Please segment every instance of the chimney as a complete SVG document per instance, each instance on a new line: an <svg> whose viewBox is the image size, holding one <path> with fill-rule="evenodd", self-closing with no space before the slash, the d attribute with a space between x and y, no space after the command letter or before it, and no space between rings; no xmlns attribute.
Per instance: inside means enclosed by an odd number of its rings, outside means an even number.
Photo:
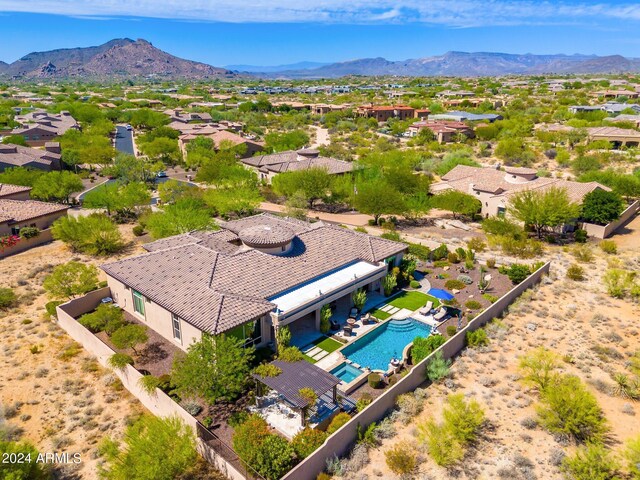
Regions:
<svg viewBox="0 0 640 480"><path fill-rule="evenodd" d="M58 142L46 142L45 145L45 151L52 153L59 154L61 153L60 143Z"/></svg>

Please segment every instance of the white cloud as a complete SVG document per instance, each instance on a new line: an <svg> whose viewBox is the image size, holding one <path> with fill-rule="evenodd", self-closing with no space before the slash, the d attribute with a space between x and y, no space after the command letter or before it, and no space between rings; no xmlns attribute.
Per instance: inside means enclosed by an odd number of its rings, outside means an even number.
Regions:
<svg viewBox="0 0 640 480"><path fill-rule="evenodd" d="M603 19L640 21L640 3L621 3L617 0L604 0L596 4L589 0L569 1L499 0L280 0L169 0L0 0L0 12L25 12L58 14L88 18L122 16L150 17L183 20L235 22L277 22L288 23L305 22L358 24L395 23L427 23L460 28L482 26L573 23L578 22L598 23Z"/></svg>

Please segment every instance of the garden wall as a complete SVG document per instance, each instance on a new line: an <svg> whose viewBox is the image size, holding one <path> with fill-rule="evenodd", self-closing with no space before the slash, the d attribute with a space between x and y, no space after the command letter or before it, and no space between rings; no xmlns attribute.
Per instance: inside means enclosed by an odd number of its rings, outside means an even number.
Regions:
<svg viewBox="0 0 640 480"><path fill-rule="evenodd" d="M2 258L22 252L32 248L49 242L53 240L52 234L50 229L45 229L40 231L39 235L35 237L26 239L21 237L17 244L11 247L7 247L2 251L0 251L0 258Z"/></svg>
<svg viewBox="0 0 640 480"><path fill-rule="evenodd" d="M441 351L444 358L451 358L458 354L465 346L466 332L478 329L494 318L499 316L526 290L539 283L543 275L548 274L550 266L550 261L536 271L477 316L466 326L433 353L412 368L408 374L391 387L327 439L323 445L288 473L282 480L306 480L314 478L326 468L326 459L345 455L353 445L357 437L357 431L358 425L366 426L383 418L387 412L394 408L397 396L413 391L425 382L425 372L428 363L437 351Z"/></svg>
<svg viewBox="0 0 640 480"><path fill-rule="evenodd" d="M163 417L172 416L177 416L193 429L197 439L198 450L202 456L215 466L228 477L234 480L243 480L247 478L213 449L200 439L197 427L198 421L161 390L156 389L154 394L150 394L140 388L138 381L143 375L132 366L128 365L122 370L113 370L127 390L132 394L149 410L155 415ZM70 301L57 307L58 324L67 332L69 336L84 347L89 352L95 356L100 364L108 368L107 360L115 353L112 349L79 323L75 318L96 308L100 303L101 299L111 295L110 289L106 287L91 292L84 296Z"/></svg>
<svg viewBox="0 0 640 480"><path fill-rule="evenodd" d="M629 221L640 209L640 200L637 200L629 206L621 215L617 221L610 223L604 226L587 223L583 223L583 227L589 236L600 239L604 239L608 237L621 226Z"/></svg>

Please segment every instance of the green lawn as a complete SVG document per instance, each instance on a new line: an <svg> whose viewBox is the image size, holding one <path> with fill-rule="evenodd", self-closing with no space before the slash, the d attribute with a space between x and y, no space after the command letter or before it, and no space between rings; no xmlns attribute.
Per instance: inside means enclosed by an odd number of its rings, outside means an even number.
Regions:
<svg viewBox="0 0 640 480"><path fill-rule="evenodd" d="M405 292L407 291L401 293L386 303L396 307L406 309L413 311L417 310L425 305L428 301L432 301L434 308L440 305L439 300L429 295L416 291ZM370 311L370 314L381 320L386 320L392 315L379 309L378 307Z"/></svg>
<svg viewBox="0 0 640 480"><path fill-rule="evenodd" d="M317 339L312 344L330 353L331 353L343 346L343 344L329 337L325 336ZM304 354L303 355L306 360L311 363L316 363L316 360Z"/></svg>
<svg viewBox="0 0 640 480"><path fill-rule="evenodd" d="M377 308L369 311L370 314L380 320L385 320L387 319L392 315Z"/></svg>

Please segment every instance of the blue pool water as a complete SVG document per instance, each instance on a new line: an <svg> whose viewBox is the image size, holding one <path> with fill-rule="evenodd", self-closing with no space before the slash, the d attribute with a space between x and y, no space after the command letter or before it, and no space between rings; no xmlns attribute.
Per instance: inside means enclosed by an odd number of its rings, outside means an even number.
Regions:
<svg viewBox="0 0 640 480"><path fill-rule="evenodd" d="M359 376L364 372L350 364L346 363L343 363L336 367L329 372L339 378L342 382L348 383L352 381Z"/></svg>
<svg viewBox="0 0 640 480"><path fill-rule="evenodd" d="M402 359L403 349L417 337L427 337L431 332L431 327L415 319L409 318L399 320L393 319L342 349L342 353L350 360L364 367L368 367L373 370L381 370L386 371L392 358Z"/></svg>

